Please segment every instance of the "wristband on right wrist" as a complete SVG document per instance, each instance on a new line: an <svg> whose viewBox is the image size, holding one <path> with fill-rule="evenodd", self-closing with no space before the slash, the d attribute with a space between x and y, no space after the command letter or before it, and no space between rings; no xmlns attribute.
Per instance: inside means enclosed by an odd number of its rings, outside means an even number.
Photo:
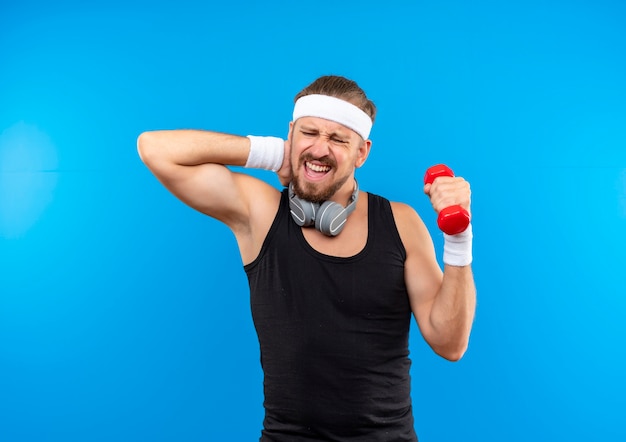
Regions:
<svg viewBox="0 0 626 442"><path fill-rule="evenodd" d="M456 235L452 235L444 234L444 247L443 260L444 264L455 266L466 266L472 263L472 242L473 236L471 223L469 224L466 230Z"/></svg>
<svg viewBox="0 0 626 442"><path fill-rule="evenodd" d="M258 168L268 170L275 172L281 168L284 157L284 140L276 137L264 137L248 135L247 137L250 141L250 152L246 163L244 167L249 168Z"/></svg>

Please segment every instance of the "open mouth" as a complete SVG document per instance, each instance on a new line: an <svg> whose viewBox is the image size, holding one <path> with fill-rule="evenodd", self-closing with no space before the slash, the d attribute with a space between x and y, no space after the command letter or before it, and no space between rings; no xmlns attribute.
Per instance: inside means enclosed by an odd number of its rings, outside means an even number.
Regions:
<svg viewBox="0 0 626 442"><path fill-rule="evenodd" d="M332 168L331 166L323 164L314 163L310 161L307 161L304 163L305 167L306 175L310 178L314 179L318 179L322 178L329 173Z"/></svg>

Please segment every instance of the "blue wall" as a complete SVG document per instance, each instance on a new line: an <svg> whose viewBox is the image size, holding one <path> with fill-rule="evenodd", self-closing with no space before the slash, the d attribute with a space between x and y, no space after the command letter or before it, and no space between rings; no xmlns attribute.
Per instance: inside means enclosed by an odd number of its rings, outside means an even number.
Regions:
<svg viewBox="0 0 626 442"><path fill-rule="evenodd" d="M478 310L470 348L462 362L451 364L435 357L414 329L411 342L416 426L421 441L625 441L626 366L626 239L626 4L618 1L555 1L241 2L174 2L170 5L132 2L25 2L0 5L0 441L250 441L258 438L262 419L262 382L257 344L248 307L247 284L233 236L224 226L186 207L165 191L141 163L134 148L137 134L150 129L203 128L235 133L285 136L295 93L319 75L335 73L356 79L380 107L370 158L358 174L362 188L414 205L430 227L439 251L442 243L429 202L421 192L423 172L429 165L443 161L472 183ZM270 173L255 172L277 186L279 181Z"/></svg>

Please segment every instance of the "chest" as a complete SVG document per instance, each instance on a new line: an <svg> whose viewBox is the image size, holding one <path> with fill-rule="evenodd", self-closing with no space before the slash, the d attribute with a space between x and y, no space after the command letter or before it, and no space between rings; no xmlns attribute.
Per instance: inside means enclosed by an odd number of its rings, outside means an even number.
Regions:
<svg viewBox="0 0 626 442"><path fill-rule="evenodd" d="M320 253L325 255L344 258L355 256L365 248L368 238L368 228L367 207L363 205L353 212L348 219L344 228L339 235L333 237L325 235L314 228L302 228L302 233L305 240L311 248Z"/></svg>
<svg viewBox="0 0 626 442"><path fill-rule="evenodd" d="M362 232L345 231L340 234L340 237L328 237L314 229L306 228L303 231L303 236L311 248L322 254L336 257L345 258L357 255L365 246L367 242L367 228Z"/></svg>
<svg viewBox="0 0 626 442"><path fill-rule="evenodd" d="M381 210L371 213L355 210L351 215L343 231L336 237L327 237L313 228L300 228L288 217L283 218L272 231L260 259L246 268L251 286L251 298L255 323L291 323L309 319L318 325L330 318L359 318L370 321L380 318L395 318L403 322L408 316L410 311L404 278L404 250L399 240L390 214Z"/></svg>

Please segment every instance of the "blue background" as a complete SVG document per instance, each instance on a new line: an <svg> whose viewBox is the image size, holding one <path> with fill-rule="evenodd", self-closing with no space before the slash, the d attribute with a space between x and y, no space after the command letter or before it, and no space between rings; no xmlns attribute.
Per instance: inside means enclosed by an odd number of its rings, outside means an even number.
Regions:
<svg viewBox="0 0 626 442"><path fill-rule="evenodd" d="M626 324L626 239L626 4L619 1L322 1L314 2L174 2L169 5L147 2L3 2L0 14L0 441L257 441L262 421L262 372L248 302L247 283L231 232L219 223L187 208L168 193L139 161L135 145L139 132L155 129L202 128L241 134L286 136L294 94L321 74L339 74L355 79L379 106L370 159L357 175L363 189L414 205L430 228L439 251L442 245L431 206L421 191L424 169L442 161L472 183L478 309L469 351L460 363L448 363L433 354L414 329L411 340L414 409L420 441L626 441ZM259 170L257 175L279 186L275 175Z"/></svg>

